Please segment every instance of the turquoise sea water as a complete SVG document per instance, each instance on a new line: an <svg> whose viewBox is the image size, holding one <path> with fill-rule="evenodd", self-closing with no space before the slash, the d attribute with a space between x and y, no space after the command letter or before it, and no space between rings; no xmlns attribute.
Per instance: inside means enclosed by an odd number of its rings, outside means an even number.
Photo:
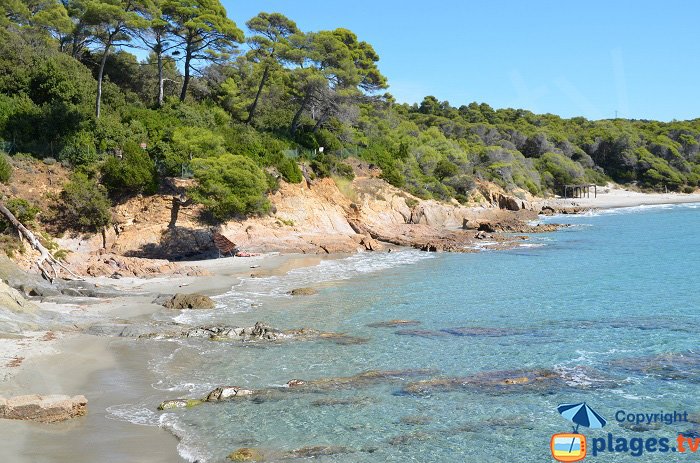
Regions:
<svg viewBox="0 0 700 463"><path fill-rule="evenodd" d="M700 432L699 424L657 425L656 429L622 427L614 418L615 412L655 413L679 410L697 414L700 385L699 311L700 281L700 204L622 209L584 216L554 218L574 225L559 232L537 236L525 246L509 251L472 254L429 254L413 251L384 254L362 254L294 271L288 276L244 280L218 299L219 310L179 316L184 323L226 323L246 327L261 319L278 328L308 327L366 338L366 343L343 345L325 341L294 342L270 346L191 341L161 342L151 365L163 379L153 386L167 397L197 397L220 385L236 385L254 389L281 386L294 377L306 380L351 376L369 370L431 370L416 378L407 372L385 381L371 381L309 393L287 393L265 400L242 400L159 414L136 413L139 407L116 409L123 417L132 412L145 423L159 423L182 437L180 451L192 461L219 462L239 446L265 450L274 462L288 451L311 446L344 447L314 460L328 462L454 462L517 462L552 461L548 444L552 433L572 431L570 424L555 411L559 403L586 402L609 421L604 430L581 430L589 437L667 437L674 440L680 431ZM464 387L411 393L410 382L437 378L480 378L484 381ZM687 461L698 456L650 453L637 458L624 454L603 453L589 461ZM503 386L488 385L488 379L499 375L518 378L542 368L555 379ZM320 291L317 296L293 298L284 295L291 288L311 285ZM391 319L413 319L421 325L390 328L366 326Z"/></svg>

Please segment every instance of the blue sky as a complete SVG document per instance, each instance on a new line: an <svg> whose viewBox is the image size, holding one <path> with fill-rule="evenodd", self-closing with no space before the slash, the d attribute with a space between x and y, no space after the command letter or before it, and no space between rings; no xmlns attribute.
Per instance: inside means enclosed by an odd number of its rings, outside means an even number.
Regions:
<svg viewBox="0 0 700 463"><path fill-rule="evenodd" d="M593 119L619 117L666 120L700 118L700 4L692 1L590 0L577 2L533 0L458 1L454 0L415 1L411 0L258 0L254 1L222 0L230 16L243 28L245 21L261 11L280 12L295 20L302 30L307 31L346 27L374 46L381 58L379 67L389 79L391 93L401 102L420 102L425 95L431 94L456 106L474 101L487 103L496 108L514 107L569 117L581 115Z"/></svg>

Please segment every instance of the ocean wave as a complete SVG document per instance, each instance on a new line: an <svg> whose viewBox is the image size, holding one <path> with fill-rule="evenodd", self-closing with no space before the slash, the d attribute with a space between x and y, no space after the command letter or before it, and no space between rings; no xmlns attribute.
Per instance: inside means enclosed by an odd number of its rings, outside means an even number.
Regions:
<svg viewBox="0 0 700 463"><path fill-rule="evenodd" d="M181 424L177 415L173 413L165 413L159 416L159 426L163 429L169 432L177 438L179 442L177 448L179 455L186 461L191 462L206 463L209 459L201 449L199 440L195 437L194 433L188 433Z"/></svg>
<svg viewBox="0 0 700 463"><path fill-rule="evenodd" d="M147 404L118 404L106 408L107 413L106 418L114 420L123 421L139 425L156 427L160 425L160 415L148 408Z"/></svg>

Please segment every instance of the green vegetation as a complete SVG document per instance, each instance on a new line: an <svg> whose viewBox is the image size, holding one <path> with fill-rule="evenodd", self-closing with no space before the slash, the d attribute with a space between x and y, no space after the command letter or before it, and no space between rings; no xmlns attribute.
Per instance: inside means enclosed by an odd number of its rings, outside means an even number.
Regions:
<svg viewBox="0 0 700 463"><path fill-rule="evenodd" d="M110 193L118 195L136 194L140 193L153 194L157 189L157 175L155 165L152 159L138 146L133 141L125 144L124 150L121 159L115 157L111 157L106 161L102 167L102 182Z"/></svg>
<svg viewBox="0 0 700 463"><path fill-rule="evenodd" d="M290 19L278 13L261 13L247 22L248 36L229 18L219 1L185 0L45 0L41 2L3 2L0 7L0 140L8 154L29 153L36 158L56 158L76 172L63 195L66 222L83 229L99 229L109 221L105 189L115 201L131 195L154 193L164 176L195 177L192 197L204 205L210 217L222 221L240 215L265 213L270 209L265 194L276 189L278 179L297 184L303 180L300 163L308 176L351 180L355 174L345 159L352 155L381 168L384 180L421 198L467 201L478 180L491 180L509 190L522 189L539 196L560 192L563 183L618 181L651 190L691 191L700 185L700 120L663 123L654 121L565 119L514 109L494 109L485 103L455 106L428 95L419 105L398 104L388 92L375 49L347 29L304 32ZM150 53L141 63L125 46L137 45ZM0 156L0 181L7 181L9 166Z"/></svg>
<svg viewBox="0 0 700 463"><path fill-rule="evenodd" d="M80 231L97 232L109 224L111 219L110 204L106 190L103 186L98 184L83 173L75 172L72 176L70 181L64 185L64 188L60 195L59 220L64 224L65 228Z"/></svg>
<svg viewBox="0 0 700 463"><path fill-rule="evenodd" d="M6 155L0 152L0 183L5 183L11 178L12 168Z"/></svg>
<svg viewBox="0 0 700 463"><path fill-rule="evenodd" d="M215 219L222 220L239 215L269 212L270 205L264 194L268 187L267 179L263 171L252 160L240 155L226 154L213 158L197 158L193 160L192 166L195 178L199 182L192 192L193 199L205 205Z"/></svg>
<svg viewBox="0 0 700 463"><path fill-rule="evenodd" d="M17 198L13 198L6 201L5 205L10 212L23 224L30 226L35 222L37 216L40 211L40 209L23 199ZM0 233L6 233L8 230L13 231L13 229L5 218L0 216Z"/></svg>

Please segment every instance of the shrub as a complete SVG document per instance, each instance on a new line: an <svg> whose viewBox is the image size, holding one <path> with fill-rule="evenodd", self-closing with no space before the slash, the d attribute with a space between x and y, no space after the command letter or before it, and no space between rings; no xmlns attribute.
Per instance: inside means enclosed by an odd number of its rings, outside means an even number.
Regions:
<svg viewBox="0 0 700 463"><path fill-rule="evenodd" d="M124 145L122 160L115 157L110 157L102 167L102 182L111 194L137 194L141 193L152 194L156 192L158 183L155 165L149 156L139 146L132 142L129 142Z"/></svg>
<svg viewBox="0 0 700 463"><path fill-rule="evenodd" d="M6 183L10 178L12 169L8 159L5 154L0 153L0 183Z"/></svg>
<svg viewBox="0 0 700 463"><path fill-rule="evenodd" d="M436 166L432 174L441 181L448 177L451 177L457 174L459 169L457 165L445 159L442 159L438 161Z"/></svg>
<svg viewBox="0 0 700 463"><path fill-rule="evenodd" d="M41 210L24 199L16 198L12 198L4 203L7 208L15 217L19 222L26 226L30 226L34 224L37 215ZM10 225L3 217L0 217L0 232L7 230Z"/></svg>
<svg viewBox="0 0 700 463"><path fill-rule="evenodd" d="M99 185L83 173L77 172L71 176L70 181L65 184L60 196L60 202L57 206L60 216L67 228L85 231L97 231L109 224L111 218L110 205L106 190L103 186Z"/></svg>
<svg viewBox="0 0 700 463"><path fill-rule="evenodd" d="M58 155L59 160L72 166L81 166L90 165L96 162L99 157L96 150L93 135L85 131L81 131L70 137Z"/></svg>
<svg viewBox="0 0 700 463"><path fill-rule="evenodd" d="M299 167L295 161L291 159L283 156L277 164L277 169L282 176L287 182L292 183L300 183L303 178L302 173Z"/></svg>
<svg viewBox="0 0 700 463"><path fill-rule="evenodd" d="M271 206L265 195L268 188L268 183L265 173L250 159L244 156L227 154L217 157L197 158L192 161L193 174L198 184L191 191L191 195L194 200L204 205L207 211L217 220L224 221L239 215L244 215L268 212Z"/></svg>

